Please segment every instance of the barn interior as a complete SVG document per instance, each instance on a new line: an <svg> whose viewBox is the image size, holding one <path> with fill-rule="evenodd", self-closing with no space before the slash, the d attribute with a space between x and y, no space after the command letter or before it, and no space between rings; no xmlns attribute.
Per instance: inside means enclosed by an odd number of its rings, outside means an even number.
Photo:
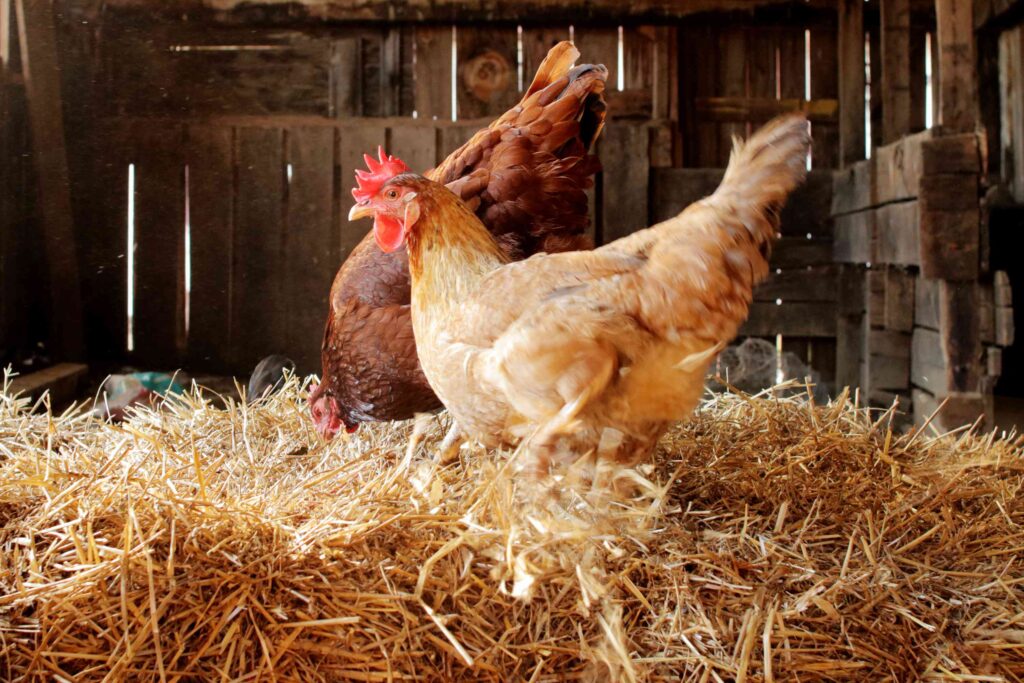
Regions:
<svg viewBox="0 0 1024 683"><path fill-rule="evenodd" d="M1024 2L1017 0L0 0L0 364L20 374L0 376L0 680L422 681L1024 681L1020 548L1024 548L1024 473L1019 426L1024 425L1024 341L1014 334L1024 281L1019 227L1024 215ZM368 227L348 220L354 171L380 143L418 169L428 169L517 101L549 47L566 38L608 71L608 121L596 147L603 166L589 195L594 241L604 244L673 214L716 189L733 143L780 113L804 111L814 139L807 178L785 207L768 280L756 289L749 319L702 408L666 433L649 463L597 472L613 485L575 488L568 478L538 497L513 467L518 452L467 444L453 464L435 460L448 417L366 425L328 441L313 431L307 398L319 358L332 277ZM182 393L135 405L123 420L90 412L105 377L147 371L177 374ZM284 389L256 402L241 398L235 388L267 354L287 354L298 367ZM769 371L740 378L756 351ZM813 386L761 387L810 377Z"/></svg>
<svg viewBox="0 0 1024 683"><path fill-rule="evenodd" d="M353 171L364 152L382 144L417 168L428 169L514 102L548 48L561 39L573 39L584 59L610 68L609 123L597 149L604 167L591 194L594 239L603 243L671 215L717 186L734 134L743 136L778 113L798 109L809 114L814 140L809 179L787 207L769 281L759 287L743 336L760 338L800 360L829 395L848 385L873 406L900 400L901 411L920 422L941 404L948 425L985 415L986 424L1010 426L1024 398L1024 355L1014 342L1013 290L1024 280L1016 255L1024 183L1019 163L1023 153L1020 5L1009 1L869 0L637 2L459 2L250 2L198 0L170 5L142 0L4 0L0 5L2 104L0 362L19 369L26 391L57 387L65 398L93 389L98 378L125 367L244 379L261 356L289 353L302 373L316 373L331 277L366 227L346 222Z"/></svg>
<svg viewBox="0 0 1024 683"><path fill-rule="evenodd" d="M0 305L0 361L26 371L53 363L85 363L94 379L123 366L242 378L267 353L291 354L301 373L316 372L331 277L365 230L344 220L352 201L347 189L363 153L381 143L416 168L429 168L514 102L549 46L571 38L587 60L609 66L609 124L597 150L604 166L592 194L594 239L604 243L674 214L716 187L732 142L781 112L800 108L810 116L814 141L809 180L788 205L769 281L759 287L743 336L760 337L799 358L830 393L849 385L874 405L900 404L920 421L943 401L950 424L982 414L994 425L994 395L1024 396L1024 361L1014 353L1012 294L1022 181L1013 160L1023 143L1018 6L1004 2L947 3L916 0L776 2L590 3L582 13L559 3L387 3L195 2L170 6L137 0L2 3L4 207L0 223L4 285Z"/></svg>

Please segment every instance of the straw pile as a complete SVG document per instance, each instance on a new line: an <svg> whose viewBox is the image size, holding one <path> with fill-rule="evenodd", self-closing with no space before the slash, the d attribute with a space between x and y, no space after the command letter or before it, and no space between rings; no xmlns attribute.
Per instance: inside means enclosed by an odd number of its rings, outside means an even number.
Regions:
<svg viewBox="0 0 1024 683"><path fill-rule="evenodd" d="M640 491L625 501L591 490L554 496L529 493L508 467L508 455L466 450L461 463L438 468L429 457L443 420L361 430L354 438L324 445L311 430L300 389L294 382L281 394L249 408L232 401L222 410L196 394L159 411L144 409L120 426L77 414L31 414L24 403L0 393L0 677L4 680L354 680L671 680L708 681L919 680L1018 681L1024 679L1024 601L1019 556L1024 550L1024 470L1018 443L967 434L938 438L890 433L886 419L855 408L846 399L818 408L804 399L718 395L690 422L665 437L656 465L634 476Z"/></svg>

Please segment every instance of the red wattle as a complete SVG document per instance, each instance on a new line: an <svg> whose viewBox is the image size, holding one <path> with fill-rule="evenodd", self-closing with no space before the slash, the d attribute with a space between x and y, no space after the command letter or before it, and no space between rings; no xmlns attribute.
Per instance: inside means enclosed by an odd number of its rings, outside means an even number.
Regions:
<svg viewBox="0 0 1024 683"><path fill-rule="evenodd" d="M383 252L393 252L401 247L405 238L405 229L402 222L388 215L376 214L374 222L374 234L376 242Z"/></svg>

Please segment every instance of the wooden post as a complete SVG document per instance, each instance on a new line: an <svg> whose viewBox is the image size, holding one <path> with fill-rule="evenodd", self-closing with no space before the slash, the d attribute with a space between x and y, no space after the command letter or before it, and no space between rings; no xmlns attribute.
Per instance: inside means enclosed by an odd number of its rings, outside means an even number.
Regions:
<svg viewBox="0 0 1024 683"><path fill-rule="evenodd" d="M864 158L865 150L865 92L864 32L863 27L863 0L839 0L839 32L838 41L840 86L839 90L841 163L848 165Z"/></svg>
<svg viewBox="0 0 1024 683"><path fill-rule="evenodd" d="M977 94L975 76L975 46L973 28L973 0L936 0L937 37L940 59L939 84L940 101L938 121L946 132L966 132L975 130L977 118Z"/></svg>
<svg viewBox="0 0 1024 683"><path fill-rule="evenodd" d="M888 144L896 141L910 132L910 15L909 0L882 0L881 9L881 83L883 128L882 132L883 144Z"/></svg>
<svg viewBox="0 0 1024 683"><path fill-rule="evenodd" d="M59 358L67 360L79 358L83 350L83 338L80 289L69 183L69 174L65 150L60 87L60 76L51 0L16 0L18 33L32 135L33 152L36 164L50 288L50 316L52 347Z"/></svg>

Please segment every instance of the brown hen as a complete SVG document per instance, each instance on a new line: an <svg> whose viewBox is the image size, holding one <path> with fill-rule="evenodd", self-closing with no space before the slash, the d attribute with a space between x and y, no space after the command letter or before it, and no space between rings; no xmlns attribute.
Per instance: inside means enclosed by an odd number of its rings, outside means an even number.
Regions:
<svg viewBox="0 0 1024 683"><path fill-rule="evenodd" d="M589 152L604 123L605 105L603 95L607 70L599 65L572 66L580 53L567 41L552 47L521 101L425 175L458 195L492 233L505 258L515 260L534 253L587 249L593 246L584 233L589 223L586 191L600 163ZM331 305L322 342L322 380L310 396L311 411L319 433L329 438L343 427L352 432L363 421L404 419L442 407L419 366L410 314L410 282L406 250L386 254L375 247L368 233L340 268L331 287Z"/></svg>
<svg viewBox="0 0 1024 683"><path fill-rule="evenodd" d="M805 176L810 139L805 116L791 114L767 125L744 144L738 142L718 191L673 218L589 252L539 255L510 264L498 244L467 206L441 185L407 172L381 182L349 216L375 216L374 235L383 250L407 246L412 280L412 322L425 375L461 429L488 446L513 445L528 436L537 471L546 471L554 454L572 457L586 453L630 463L647 456L671 421L688 417L700 397L707 368L724 344L733 338L748 314L754 285L768 275L768 258L784 201Z"/></svg>

